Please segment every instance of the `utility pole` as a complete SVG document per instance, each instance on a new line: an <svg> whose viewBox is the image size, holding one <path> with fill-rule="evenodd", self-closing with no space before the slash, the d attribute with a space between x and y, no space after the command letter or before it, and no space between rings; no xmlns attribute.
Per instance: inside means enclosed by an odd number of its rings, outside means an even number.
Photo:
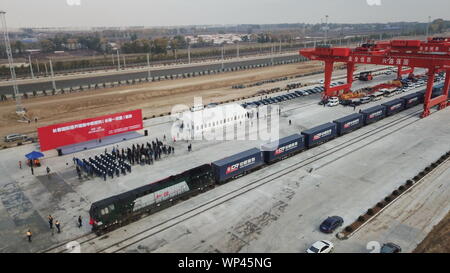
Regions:
<svg viewBox="0 0 450 273"><path fill-rule="evenodd" d="M115 65L114 54L111 54L112 60L112 65L114 66Z"/></svg>
<svg viewBox="0 0 450 273"><path fill-rule="evenodd" d="M237 48L237 58L241 57L240 56L239 47L239 42L238 40L236 44Z"/></svg>
<svg viewBox="0 0 450 273"><path fill-rule="evenodd" d="M328 15L326 15L325 26L325 40L324 44L327 44L328 32Z"/></svg>
<svg viewBox="0 0 450 273"><path fill-rule="evenodd" d="M123 64L125 64L123 66L125 70L126 68L126 64L125 55L122 56L123 60Z"/></svg>
<svg viewBox="0 0 450 273"><path fill-rule="evenodd" d="M31 78L34 79L34 75L33 70L31 59L31 55L29 55L29 63L31 75Z"/></svg>
<svg viewBox="0 0 450 273"><path fill-rule="evenodd" d="M51 74L52 84L53 90L57 91L56 90L56 86L55 82L53 69L52 64L51 58L50 60L50 68Z"/></svg>
<svg viewBox="0 0 450 273"><path fill-rule="evenodd" d="M280 38L279 45L279 54L281 54L282 50L282 42Z"/></svg>
<svg viewBox="0 0 450 273"><path fill-rule="evenodd" d="M117 51L117 62L118 68L117 68L119 72L120 70L120 56L118 48Z"/></svg>
<svg viewBox="0 0 450 273"><path fill-rule="evenodd" d="M431 21L431 16L428 16L428 22L426 32L426 39L429 35L429 29Z"/></svg>
<svg viewBox="0 0 450 273"><path fill-rule="evenodd" d="M0 10L0 14L3 32L4 40L6 51L8 58L8 62L10 69L11 77L16 104L16 112L17 114L22 116L25 114L25 110L21 102L21 95L20 95L16 79L16 75L13 60L9 37L6 22L6 12Z"/></svg>

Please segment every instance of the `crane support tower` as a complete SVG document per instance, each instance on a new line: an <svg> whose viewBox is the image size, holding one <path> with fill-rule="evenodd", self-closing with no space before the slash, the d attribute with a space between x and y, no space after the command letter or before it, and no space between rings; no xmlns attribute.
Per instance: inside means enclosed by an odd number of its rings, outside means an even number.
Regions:
<svg viewBox="0 0 450 273"><path fill-rule="evenodd" d="M424 110L421 117L427 117L430 113L430 108L438 105L439 111L450 104L447 102L450 82L450 38L436 37L430 38L425 41L415 40L399 40L385 41L374 43L369 42L355 48L349 48L322 46L300 50L300 54L312 60L319 60L325 62L324 99L344 93L351 92L351 88L353 80L353 75L356 64L365 64L389 66L396 66L398 69L397 75L399 79L404 74L411 74L416 67L424 68L428 69L427 75L428 79L424 102ZM346 63L347 69L347 83L339 86L330 87L334 62ZM435 75L441 72L445 72L446 74L442 95L431 98Z"/></svg>

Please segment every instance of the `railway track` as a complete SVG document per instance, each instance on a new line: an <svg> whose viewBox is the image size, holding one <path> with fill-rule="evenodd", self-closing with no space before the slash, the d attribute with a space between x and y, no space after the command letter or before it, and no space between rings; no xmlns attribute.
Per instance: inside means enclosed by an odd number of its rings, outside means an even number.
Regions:
<svg viewBox="0 0 450 273"><path fill-rule="evenodd" d="M327 150L309 157L304 160L295 163L283 168L275 173L270 174L262 178L250 182L240 187L208 201L162 222L147 228L139 232L117 241L110 245L102 246L95 246L95 242L91 242L97 238L101 243L103 236L99 237L88 238L84 241L80 242L80 245L85 245L90 242L89 246L95 247L93 252L105 252L110 253L119 252L130 246L164 231L197 216L222 204L240 196L252 190L274 181L279 178L287 174L318 161L319 160L337 153L343 149L356 144L368 138L393 128L394 129L381 136L377 137L375 141L380 140L420 120L416 118L421 111L419 110L393 120L390 123L384 124L335 146ZM338 157L341 158L363 147L359 147L346 153Z"/></svg>

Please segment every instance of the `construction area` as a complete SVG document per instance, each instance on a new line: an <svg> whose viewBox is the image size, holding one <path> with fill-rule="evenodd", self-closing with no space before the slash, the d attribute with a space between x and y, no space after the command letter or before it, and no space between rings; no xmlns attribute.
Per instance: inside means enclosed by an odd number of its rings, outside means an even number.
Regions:
<svg viewBox="0 0 450 273"><path fill-rule="evenodd" d="M53 79L14 79L0 82L0 91L8 98L0 103L0 246L0 253L58 253L67 252L100 253L301 253L309 252L366 253L449 253L450 171L450 37L432 36L421 39L396 39L337 47L324 43L316 46L283 53L198 63L139 69L125 73L107 71L92 75L61 75ZM239 112L212 115L190 124L174 114L194 115L212 109L224 109L229 106ZM230 128L233 138L218 138L228 133ZM175 105L184 105L183 112L176 110ZM264 150L272 143L276 143L274 149ZM54 94L44 91L53 87ZM212 131L216 137L206 138Z"/></svg>

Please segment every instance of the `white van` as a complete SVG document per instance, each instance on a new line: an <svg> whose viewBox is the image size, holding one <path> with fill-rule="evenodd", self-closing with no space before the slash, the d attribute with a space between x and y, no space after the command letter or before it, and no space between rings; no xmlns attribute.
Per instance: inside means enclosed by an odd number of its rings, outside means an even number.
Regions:
<svg viewBox="0 0 450 273"><path fill-rule="evenodd" d="M26 135L18 134L11 134L6 136L5 137L5 142L11 142L19 140L24 140L28 137Z"/></svg>
<svg viewBox="0 0 450 273"><path fill-rule="evenodd" d="M372 97L372 101L377 101L381 99L384 95L384 92L377 91L370 95Z"/></svg>

